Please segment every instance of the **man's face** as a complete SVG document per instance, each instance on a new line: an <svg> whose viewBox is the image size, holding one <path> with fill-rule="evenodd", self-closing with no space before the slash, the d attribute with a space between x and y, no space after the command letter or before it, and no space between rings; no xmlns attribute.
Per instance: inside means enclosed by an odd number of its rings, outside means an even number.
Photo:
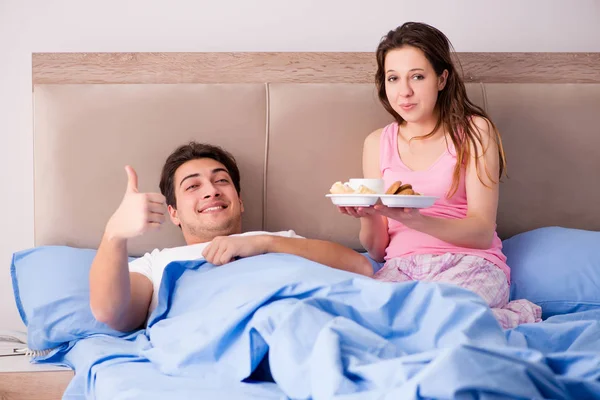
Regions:
<svg viewBox="0 0 600 400"><path fill-rule="evenodd" d="M224 165L217 161L209 158L191 160L183 164L176 170L173 183L176 202L176 209L169 205L169 213L173 223L180 226L187 244L192 244L210 241L215 237L241 233L241 215L243 211L243 205L230 176Z"/></svg>

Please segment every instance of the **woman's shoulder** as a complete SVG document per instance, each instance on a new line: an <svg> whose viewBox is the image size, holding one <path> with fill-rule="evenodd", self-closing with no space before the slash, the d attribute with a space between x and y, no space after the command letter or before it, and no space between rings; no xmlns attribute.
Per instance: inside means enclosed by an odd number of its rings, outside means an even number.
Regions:
<svg viewBox="0 0 600 400"><path fill-rule="evenodd" d="M462 125L457 126L455 131L456 139L461 147L468 146L472 150L474 146L486 148L490 142L495 142L496 132L495 125L486 116L476 115L472 115L467 118L467 125Z"/></svg>
<svg viewBox="0 0 600 400"><path fill-rule="evenodd" d="M366 137L364 142L365 146L379 146L382 136L387 134L392 130L393 126L396 123L392 123L387 125L372 132Z"/></svg>
<svg viewBox="0 0 600 400"><path fill-rule="evenodd" d="M474 115L470 117L470 119L471 125L478 130L484 135L490 133L492 129L492 125L490 120L487 118L482 116L476 115Z"/></svg>
<svg viewBox="0 0 600 400"><path fill-rule="evenodd" d="M375 143L379 143L382 133L383 132L385 128L380 128L372 132L366 137L364 141L365 145L372 145Z"/></svg>

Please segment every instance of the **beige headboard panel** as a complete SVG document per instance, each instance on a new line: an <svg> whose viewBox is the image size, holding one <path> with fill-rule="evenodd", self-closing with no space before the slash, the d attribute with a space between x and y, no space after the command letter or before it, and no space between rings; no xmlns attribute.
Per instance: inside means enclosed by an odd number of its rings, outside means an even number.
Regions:
<svg viewBox="0 0 600 400"><path fill-rule="evenodd" d="M217 85L218 75L207 73L209 83L162 84L151 81L160 74L140 74L133 68L129 84L126 71L111 75L121 84L95 83L99 73L84 62L65 64L69 74L54 66L55 58L46 56L47 68L34 63L34 84L35 245L62 244L83 247L97 247L107 219L119 204L126 184L124 164L131 164L138 172L141 190L157 191L160 169L167 155L177 146L193 139L221 145L237 156L242 174L242 195L247 209L242 221L246 230L264 229L269 230L293 229L303 236L333 240L358 249L358 221L340 215L324 196L332 182L361 175L361 147L366 134L392 121L378 101L364 63L355 74L340 66L341 75L329 66L322 72L316 68L307 72L307 64L320 65L314 57L298 60L278 53L275 65L255 65L251 79L237 63L239 81ZM509 178L502 183L497 229L503 238L534 228L551 225L600 230L598 175L600 171L600 126L596 120L600 105L600 83L600 72L580 67L576 83L522 83L523 76L532 81L543 82L555 76L548 67L552 62L538 57L538 77L514 74L513 84L504 80L511 74L504 70L499 83L489 78L489 71L475 62L475 78L467 71L469 81L481 76L482 82L467 83L469 97L487 110L501 131L507 153ZM183 244L179 230L169 224L159 233L133 241L130 253L135 255L156 248ZM212 64L193 64L210 72L219 67L220 56L211 55ZM125 61L119 59L96 68L122 70ZM194 69L180 69L180 76L197 79L199 73ZM58 82L82 79L84 84L46 84L53 79ZM80 77L88 67L94 74L87 80ZM563 71L569 71L563 54Z"/></svg>
<svg viewBox="0 0 600 400"><path fill-rule="evenodd" d="M600 110L600 84L485 84L487 109L502 134L507 158L509 179L505 179L501 187L498 221L499 234L504 238L534 228L553 225L592 230L600 230L600 124L598 118Z"/></svg>
<svg viewBox="0 0 600 400"><path fill-rule="evenodd" d="M246 207L242 222L247 229L261 229L263 222L263 175L265 166L266 94L265 84L238 84L232 85L39 85L34 90L35 226L35 245L60 244L92 248L98 246L105 224L121 201L127 182L124 166L129 163L137 171L140 191L159 192L158 183L162 166L170 152L187 141L195 140L218 144L235 154L242 172L242 192ZM180 231L169 222L160 232L146 235L131 242L130 250L133 255L156 247L166 247L184 244Z"/></svg>

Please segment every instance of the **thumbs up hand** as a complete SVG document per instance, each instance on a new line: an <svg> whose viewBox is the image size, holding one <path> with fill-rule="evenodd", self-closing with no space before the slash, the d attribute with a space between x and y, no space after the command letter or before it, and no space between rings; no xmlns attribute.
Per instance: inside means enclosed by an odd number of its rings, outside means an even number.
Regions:
<svg viewBox="0 0 600 400"><path fill-rule="evenodd" d="M166 218L167 213L166 200L162 194L156 193L140 193L138 190L138 181L136 172L132 167L126 166L125 168L128 178L126 190L121 203L108 222L106 228L106 235L110 238L123 239L127 240L153 230L158 230Z"/></svg>

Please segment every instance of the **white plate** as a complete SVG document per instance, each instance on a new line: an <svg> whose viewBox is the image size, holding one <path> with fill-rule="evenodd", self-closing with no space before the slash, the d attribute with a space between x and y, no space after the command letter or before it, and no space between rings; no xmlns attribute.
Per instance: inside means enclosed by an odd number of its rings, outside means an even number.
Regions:
<svg viewBox="0 0 600 400"><path fill-rule="evenodd" d="M383 204L389 207L419 208L424 208L431 207L439 197L428 196L414 195L379 195Z"/></svg>
<svg viewBox="0 0 600 400"><path fill-rule="evenodd" d="M329 197L334 205L340 206L351 207L367 207L375 205L379 199L380 195L376 194L327 194L326 197Z"/></svg>

